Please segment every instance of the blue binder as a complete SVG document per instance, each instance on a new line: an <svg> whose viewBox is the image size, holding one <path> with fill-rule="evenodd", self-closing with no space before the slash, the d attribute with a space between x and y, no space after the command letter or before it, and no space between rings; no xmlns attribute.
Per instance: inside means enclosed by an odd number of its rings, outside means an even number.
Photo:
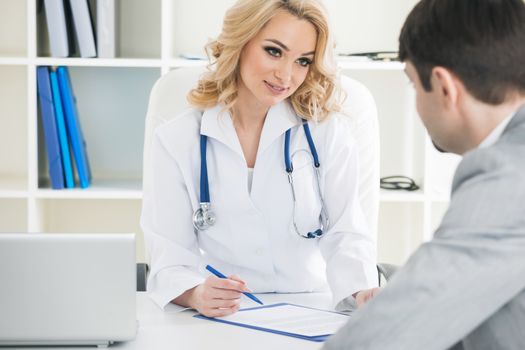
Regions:
<svg viewBox="0 0 525 350"><path fill-rule="evenodd" d="M62 163L59 145L52 95L48 67L37 67L37 83L40 105L42 121L46 145L50 180L52 189L64 189L64 179Z"/></svg>
<svg viewBox="0 0 525 350"><path fill-rule="evenodd" d="M55 110L56 122L57 130L61 153L61 157L64 171L66 187L71 189L75 186L69 146L63 109L59 88L56 72L50 70L49 75Z"/></svg>
<svg viewBox="0 0 525 350"><path fill-rule="evenodd" d="M91 179L91 173L86 148L86 143L84 139L79 120L77 111L75 98L73 92L68 70L67 67L59 66L56 71L64 112L69 139L71 143L80 185L81 188L86 188L90 185Z"/></svg>

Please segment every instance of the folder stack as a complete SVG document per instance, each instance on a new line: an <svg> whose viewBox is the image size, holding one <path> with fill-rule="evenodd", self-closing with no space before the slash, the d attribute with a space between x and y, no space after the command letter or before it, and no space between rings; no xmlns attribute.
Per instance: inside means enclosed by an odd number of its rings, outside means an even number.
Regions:
<svg viewBox="0 0 525 350"><path fill-rule="evenodd" d="M67 67L58 67L55 71L49 67L37 67L37 82L40 105L40 111L46 144L49 173L52 189L75 188L75 169L80 188L88 188L91 182L91 172L87 155L86 144L81 128L68 69Z"/></svg>
<svg viewBox="0 0 525 350"><path fill-rule="evenodd" d="M80 57L87 58L101 57L106 58L114 58L117 54L118 10L117 0L97 0L95 9L97 18L97 24L96 31L93 22L93 11L88 0L44 0L44 6L51 51L51 56L56 57L71 57L75 52L75 38L79 49Z"/></svg>

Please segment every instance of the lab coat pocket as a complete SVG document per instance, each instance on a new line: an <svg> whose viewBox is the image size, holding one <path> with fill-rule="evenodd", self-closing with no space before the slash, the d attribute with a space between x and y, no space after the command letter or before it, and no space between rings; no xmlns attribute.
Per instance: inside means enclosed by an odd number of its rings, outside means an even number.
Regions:
<svg viewBox="0 0 525 350"><path fill-rule="evenodd" d="M293 185L296 199L294 205L293 219L291 222L290 229L293 234L297 236L297 231L305 236L308 232L312 232L320 228L319 216L320 216L322 204L319 196L315 168L311 162L298 169L295 169L292 174L293 178Z"/></svg>

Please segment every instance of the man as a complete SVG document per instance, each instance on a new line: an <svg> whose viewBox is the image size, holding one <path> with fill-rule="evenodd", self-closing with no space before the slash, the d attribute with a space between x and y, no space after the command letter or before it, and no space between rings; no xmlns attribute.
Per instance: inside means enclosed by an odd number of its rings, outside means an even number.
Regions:
<svg viewBox="0 0 525 350"><path fill-rule="evenodd" d="M525 349L525 3L521 0L421 0L407 18L400 35L399 53L402 61L406 62L406 73L415 86L418 111L435 145L440 149L464 155L454 177L450 206L432 240L422 245L396 274L385 289L352 316L348 324L328 340L323 349L477 349Z"/></svg>

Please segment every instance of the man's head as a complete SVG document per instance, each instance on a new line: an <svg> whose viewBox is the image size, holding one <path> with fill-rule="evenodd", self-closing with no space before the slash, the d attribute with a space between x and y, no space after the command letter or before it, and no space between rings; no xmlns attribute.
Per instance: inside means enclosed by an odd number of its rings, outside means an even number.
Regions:
<svg viewBox="0 0 525 350"><path fill-rule="evenodd" d="M460 135L470 121L458 118L453 115L477 103L488 107L500 105L518 97L525 97L525 3L521 0L422 0L417 4L409 15L402 29L399 40L399 54L401 60L407 62L406 72L416 87L418 111L436 145L461 154L470 147L462 143Z"/></svg>

